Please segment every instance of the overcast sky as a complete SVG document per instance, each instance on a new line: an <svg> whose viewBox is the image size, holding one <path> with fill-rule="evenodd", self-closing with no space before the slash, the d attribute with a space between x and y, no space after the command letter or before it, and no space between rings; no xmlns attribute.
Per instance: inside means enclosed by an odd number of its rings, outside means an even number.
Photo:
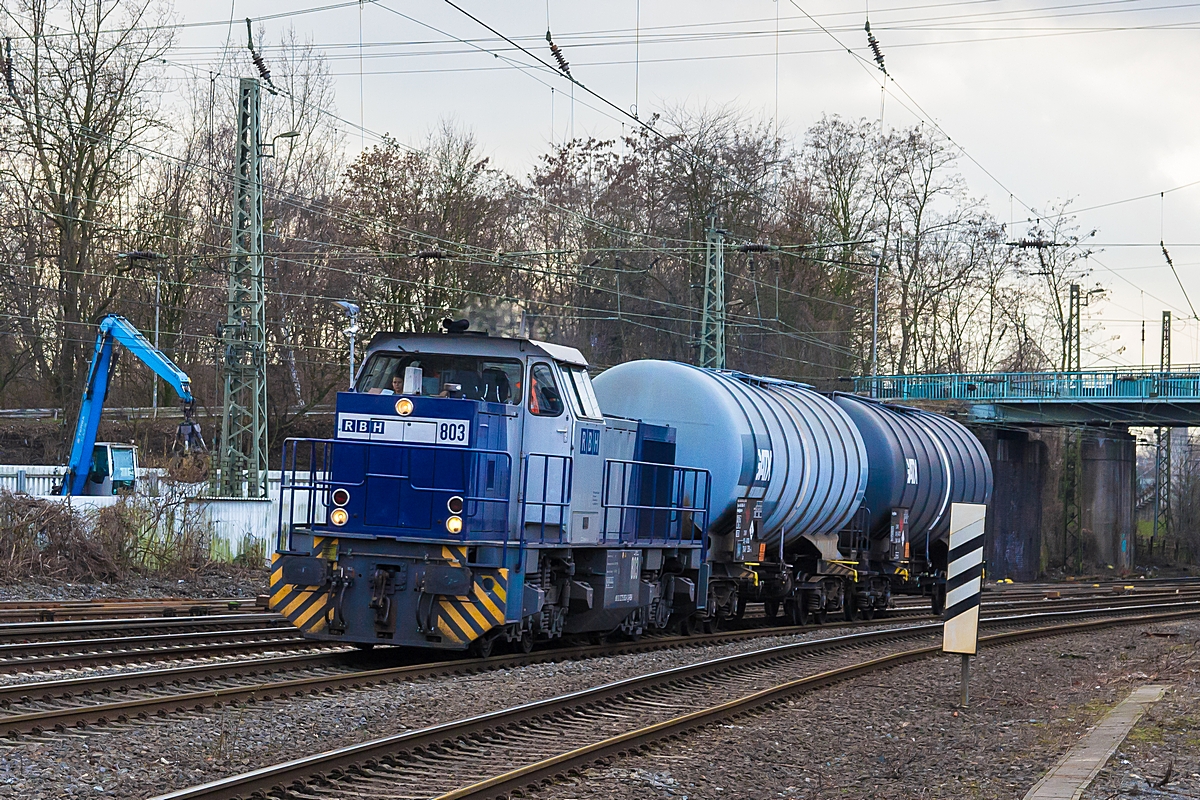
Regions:
<svg viewBox="0 0 1200 800"><path fill-rule="evenodd" d="M998 219L1021 222L1058 199L1071 199L1078 210L1149 194L1145 199L1080 212L1081 232L1097 229L1092 278L1113 291L1084 312L1097 324L1083 365L1142 364L1141 321L1147 320L1145 362L1157 363L1161 310L1174 311L1174 363L1200 363L1200 326L1158 246L1161 231L1191 302L1200 303L1200 185L1168 191L1200 179L1200 105L1196 102L1200 68L1200 3L1162 0L830 0L712 2L705 0L610 0L602 2L455 0L463 9L548 61L547 20L577 79L622 108L637 107L643 117L664 106L732 104L754 116L778 120L782 131L798 134L826 113L874 119L880 114L880 74L844 49L869 58L863 24L868 13L892 76L883 110L886 125L905 126L932 119L971 156L959 160L972 194L984 199ZM214 63L227 34L244 43L244 20L312 8L326 9L260 21L274 39L290 25L325 52L336 80L338 114L350 122L416 144L445 117L471 128L495 163L522 176L549 142L580 136L613 137L629 122L577 89L544 70L522 70L505 61L531 62L446 1L396 0L340 6L337 0L193 0L175 5L181 23L235 22L182 28L171 61L199 65ZM353 156L365 137L347 127L346 147Z"/></svg>

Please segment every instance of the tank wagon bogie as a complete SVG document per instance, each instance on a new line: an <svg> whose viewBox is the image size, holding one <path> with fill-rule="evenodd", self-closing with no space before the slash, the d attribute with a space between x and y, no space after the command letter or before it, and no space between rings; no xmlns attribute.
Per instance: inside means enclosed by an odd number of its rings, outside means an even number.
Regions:
<svg viewBox="0 0 1200 800"><path fill-rule="evenodd" d="M536 641L712 626L761 602L767 617L795 623L884 611L894 591L929 591L937 580L936 558L912 553L935 553L945 534L943 503L987 496L991 475L977 468L970 433L948 419L816 391L800 384L661 361L634 361L608 370L592 381L579 351L543 342L458 332L438 334L377 334L351 391L339 393L333 439L294 439L285 443L278 548L273 557L270 603L313 639L489 652L497 642L528 650ZM910 459L918 458L914 485L896 477L911 475Z"/></svg>

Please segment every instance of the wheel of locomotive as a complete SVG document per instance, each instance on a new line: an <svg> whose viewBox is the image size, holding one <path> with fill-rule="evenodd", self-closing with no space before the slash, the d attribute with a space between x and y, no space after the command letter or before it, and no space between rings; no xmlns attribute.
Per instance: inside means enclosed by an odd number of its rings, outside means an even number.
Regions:
<svg viewBox="0 0 1200 800"><path fill-rule="evenodd" d="M696 632L697 624L696 615L688 614L681 617L677 622L677 626L678 634L682 636L692 636Z"/></svg>
<svg viewBox="0 0 1200 800"><path fill-rule="evenodd" d="M605 644L607 640L607 634L600 632L591 632L588 636L591 645L596 646Z"/></svg>
<svg viewBox="0 0 1200 800"><path fill-rule="evenodd" d="M472 648L476 656L480 658L488 658L492 655L494 650L495 638L486 634L480 637L472 644Z"/></svg>
<svg viewBox="0 0 1200 800"><path fill-rule="evenodd" d="M533 650L534 644L534 639L532 633L529 631L524 631L519 640L515 643L518 650L524 654L528 654Z"/></svg>
<svg viewBox="0 0 1200 800"><path fill-rule="evenodd" d="M764 601L764 614L767 622L773 624L779 622L780 605L779 601Z"/></svg>
<svg viewBox="0 0 1200 800"><path fill-rule="evenodd" d="M744 617L747 605L747 601L743 598L739 596L736 602L735 609L732 619L739 621L741 621Z"/></svg>

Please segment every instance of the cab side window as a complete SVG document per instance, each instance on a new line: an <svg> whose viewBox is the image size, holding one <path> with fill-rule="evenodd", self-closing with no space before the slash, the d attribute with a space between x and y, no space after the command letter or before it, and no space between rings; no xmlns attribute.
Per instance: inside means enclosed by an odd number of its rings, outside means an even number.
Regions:
<svg viewBox="0 0 1200 800"><path fill-rule="evenodd" d="M532 414L543 416L556 416L561 415L564 409L562 396L551 368L547 363L537 363L530 369L529 396L529 408Z"/></svg>

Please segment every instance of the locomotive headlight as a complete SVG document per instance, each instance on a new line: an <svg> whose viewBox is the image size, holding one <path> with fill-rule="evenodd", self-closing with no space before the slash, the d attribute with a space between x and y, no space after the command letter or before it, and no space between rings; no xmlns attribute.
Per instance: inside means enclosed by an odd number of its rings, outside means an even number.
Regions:
<svg viewBox="0 0 1200 800"><path fill-rule="evenodd" d="M463 522L460 516L450 516L446 521L445 526L448 532L452 534L459 534L462 530Z"/></svg>
<svg viewBox="0 0 1200 800"><path fill-rule="evenodd" d="M412 413L414 406L410 398L400 398L395 405L395 409L398 414L402 416L406 416Z"/></svg>
<svg viewBox="0 0 1200 800"><path fill-rule="evenodd" d="M331 494L331 499L334 505L338 507L343 507L347 505L350 498L350 493L344 488L340 487L333 490Z"/></svg>
<svg viewBox="0 0 1200 800"><path fill-rule="evenodd" d="M447 503L447 508L451 513L456 515L461 514L464 506L464 501L462 497L458 496L452 496Z"/></svg>
<svg viewBox="0 0 1200 800"><path fill-rule="evenodd" d="M342 526L346 524L349 516L347 511L343 508L335 508L330 514L329 518L333 525L338 526Z"/></svg>

